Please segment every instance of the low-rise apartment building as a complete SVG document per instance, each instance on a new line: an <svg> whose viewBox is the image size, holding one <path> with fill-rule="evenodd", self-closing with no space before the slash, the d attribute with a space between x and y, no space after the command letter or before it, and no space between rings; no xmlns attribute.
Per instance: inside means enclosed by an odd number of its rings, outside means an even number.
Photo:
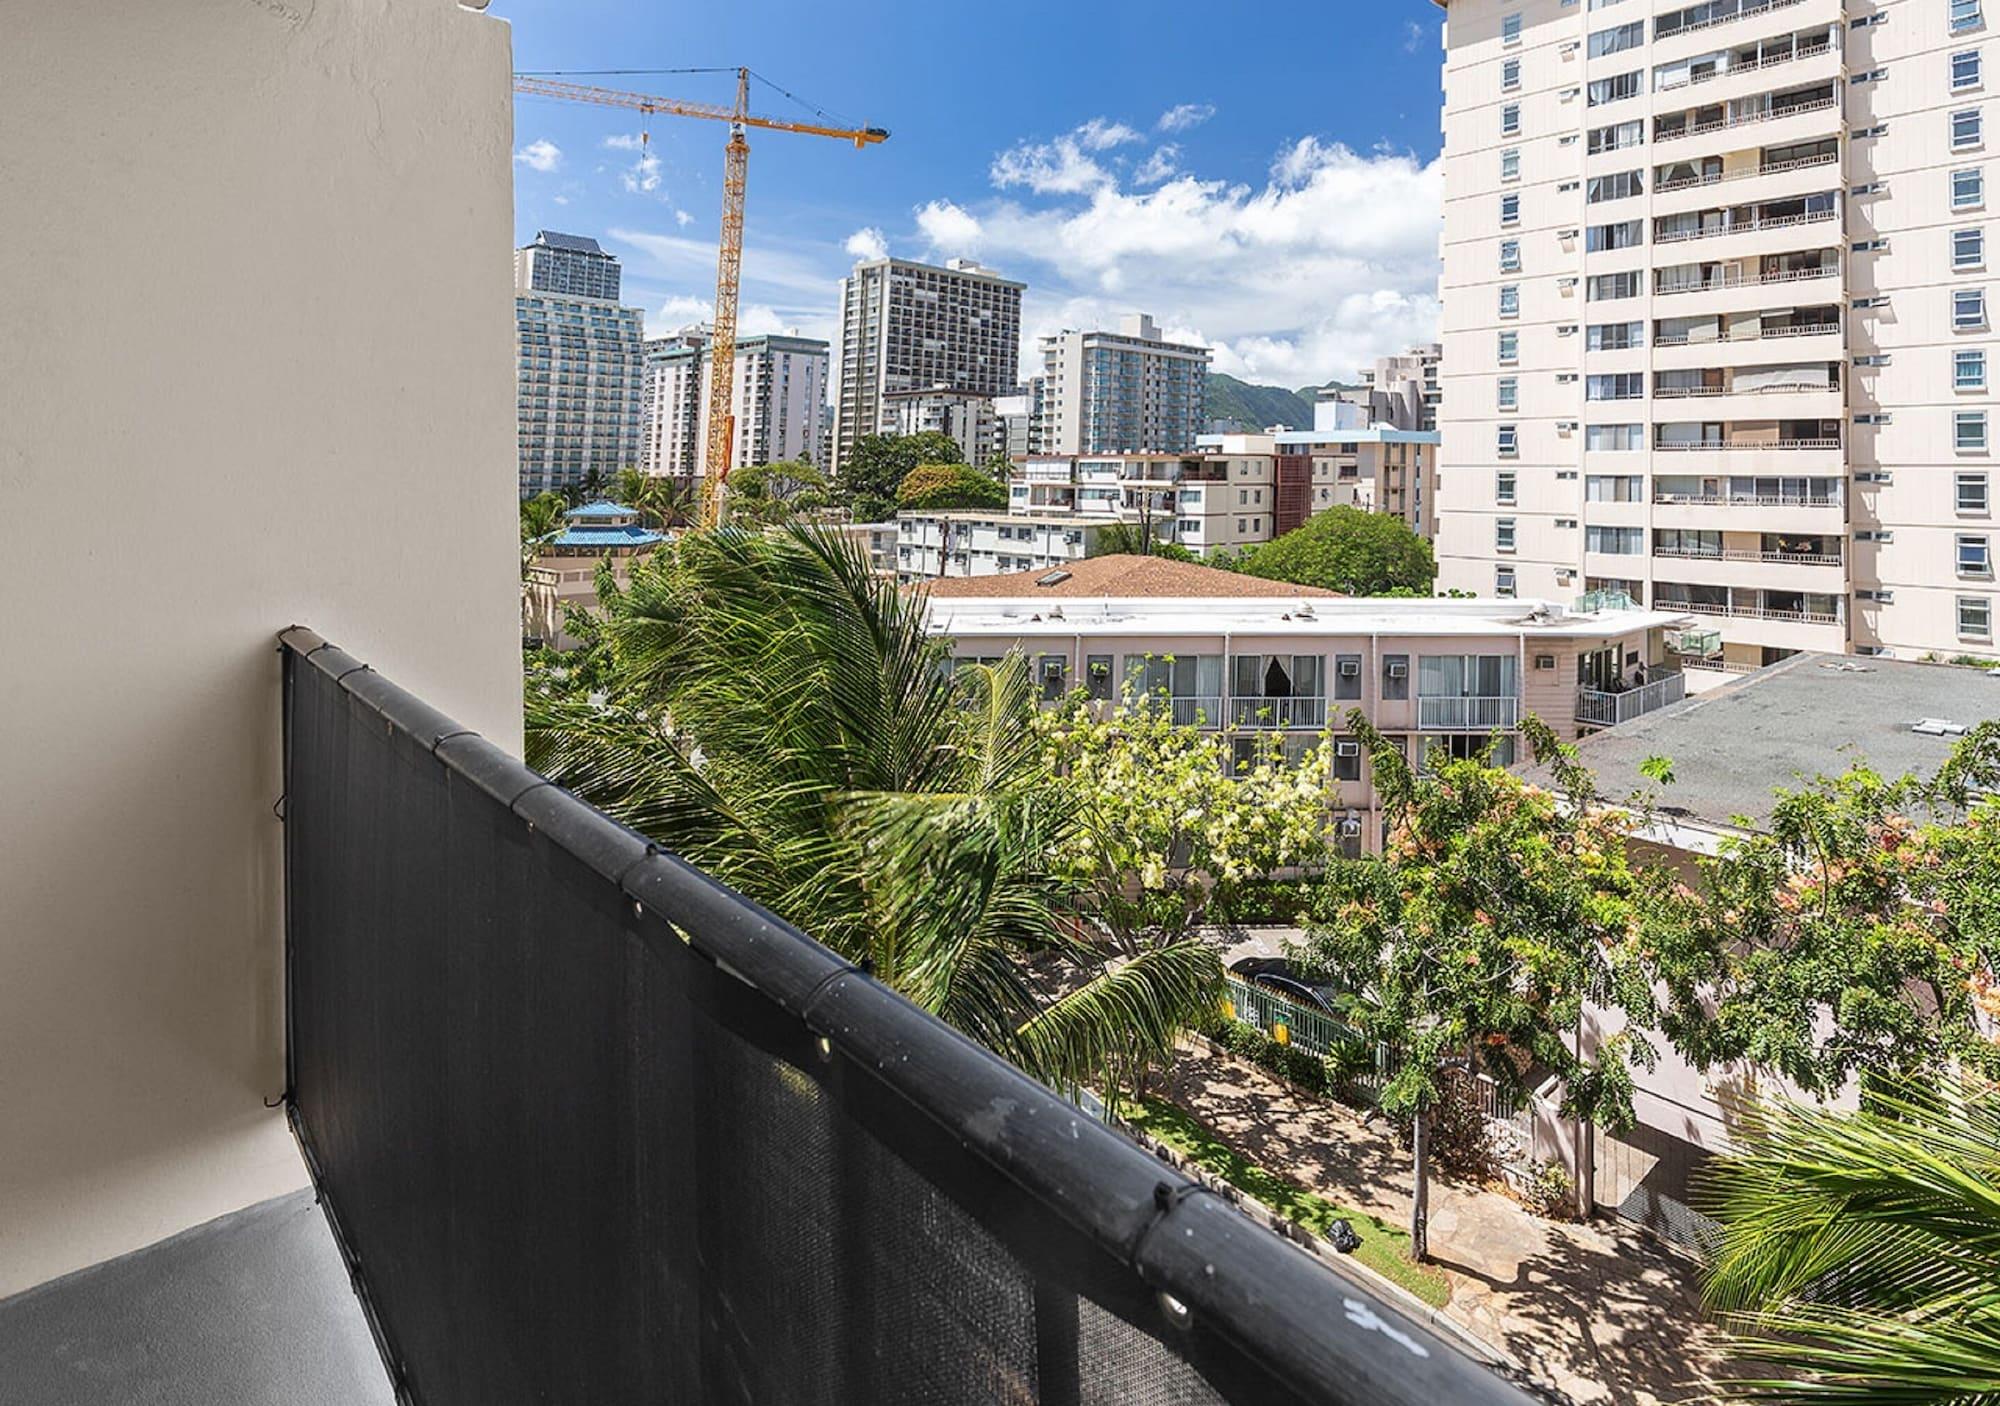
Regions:
<svg viewBox="0 0 2000 1406"><path fill-rule="evenodd" d="M1679 701L1665 635L1686 621L1676 613L1638 609L1579 612L1554 603L1517 600L1350 598L1262 581L1255 596L1240 593L1245 578L1201 566L1108 556L1070 568L1016 574L1011 581L939 581L929 587L931 630L952 640L955 659L994 660L1016 651L1029 659L1044 699L1058 700L1077 688L1109 705L1127 694L1157 697L1181 724L1284 733L1299 748L1356 707L1407 754L1422 756L1439 746L1453 756L1471 756L1494 742L1498 761L1513 764L1521 718L1532 713L1569 738L1594 730L1607 720L1607 700L1632 699L1631 712ZM1379 850L1383 827L1368 760L1352 737L1336 737L1334 806L1352 852ZM1148 580L1146 595L1120 593L1125 563L1149 561L1180 574L1174 583Z"/></svg>
<svg viewBox="0 0 2000 1406"><path fill-rule="evenodd" d="M598 602L595 584L597 564L608 557L621 586L628 581L631 559L651 552L666 540L665 535L643 524L637 511L619 503L597 500L566 512L564 528L537 543L537 556L524 575L522 599L522 630L524 639L539 640L559 649L573 648L579 641L563 632L565 612L574 605L593 609Z"/></svg>

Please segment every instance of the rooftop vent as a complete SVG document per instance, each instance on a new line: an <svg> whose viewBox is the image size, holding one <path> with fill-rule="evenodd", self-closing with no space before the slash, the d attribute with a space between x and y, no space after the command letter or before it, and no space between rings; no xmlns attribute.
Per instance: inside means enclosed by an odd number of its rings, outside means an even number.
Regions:
<svg viewBox="0 0 2000 1406"><path fill-rule="evenodd" d="M1070 579L1072 575L1069 571L1060 569L1048 572L1037 578L1035 583L1038 587L1047 588L1056 586Z"/></svg>
<svg viewBox="0 0 2000 1406"><path fill-rule="evenodd" d="M1823 661L1820 666L1823 669L1836 672L1857 673L1875 672L1872 666L1848 660Z"/></svg>
<svg viewBox="0 0 2000 1406"><path fill-rule="evenodd" d="M1911 732L1929 736L1961 736L1967 731L1966 725L1948 720L1935 718L1922 718L1910 724Z"/></svg>

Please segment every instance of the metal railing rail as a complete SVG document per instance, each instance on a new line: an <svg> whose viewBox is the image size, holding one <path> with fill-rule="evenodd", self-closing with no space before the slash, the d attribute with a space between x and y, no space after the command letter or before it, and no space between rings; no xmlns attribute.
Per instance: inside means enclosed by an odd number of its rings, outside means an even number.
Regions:
<svg viewBox="0 0 2000 1406"><path fill-rule="evenodd" d="M1576 698L1575 721L1594 725L1613 726L1681 701L1685 696L1685 677L1678 673L1668 673L1632 689L1616 693L1579 687Z"/></svg>
<svg viewBox="0 0 2000 1406"><path fill-rule="evenodd" d="M1056 1403L1151 1398L1166 1388L1224 1402L1525 1404L1529 1399L1387 1301L1309 1258L805 935L572 796L307 630L283 634L287 1108L403 1403L930 1400Z"/></svg>
<svg viewBox="0 0 2000 1406"><path fill-rule="evenodd" d="M1703 602L1663 598L1656 598L1656 604L1661 608L1705 615L1811 624L1836 625L1842 623L1842 616L1836 613L1773 609L1764 607Z"/></svg>
<svg viewBox="0 0 2000 1406"><path fill-rule="evenodd" d="M1776 284L1835 276L1839 272L1838 265L1823 265L1809 268L1782 270L1750 276L1730 274L1711 279L1687 281L1662 281L1655 286L1655 296L1700 292L1707 292L1752 285Z"/></svg>
<svg viewBox="0 0 2000 1406"><path fill-rule="evenodd" d="M1736 505L1823 508L1839 508L1843 502L1838 496L1806 494L1704 493L1677 493L1657 490L1652 501L1657 505L1729 506Z"/></svg>
<svg viewBox="0 0 2000 1406"><path fill-rule="evenodd" d="M1652 345L1659 347L1739 343L1757 340L1835 334L1839 334L1842 329L1838 322L1824 322L1760 328L1755 331L1735 334L1720 330L1715 336L1696 338L1687 333L1673 334L1656 334Z"/></svg>
<svg viewBox="0 0 2000 1406"><path fill-rule="evenodd" d="M1680 243L1741 233L1791 227L1834 220L1838 214L1834 209L1782 216L1758 217L1711 226L1705 225L1689 230L1655 231L1654 244Z"/></svg>
<svg viewBox="0 0 2000 1406"><path fill-rule="evenodd" d="M1726 183L1748 178L1771 175L1833 163L1839 159L1837 151L1820 155L1798 158L1733 171L1691 176L1658 182L1655 186L1655 194L1663 194L1681 190Z"/></svg>
<svg viewBox="0 0 2000 1406"><path fill-rule="evenodd" d="M1695 549L1656 547L1651 552L1655 557L1685 560L1714 560L1786 564L1842 566L1842 555L1837 551L1824 554L1757 550L1740 548L1726 548L1710 551Z"/></svg>
<svg viewBox="0 0 2000 1406"><path fill-rule="evenodd" d="M1800 46L1787 53L1773 55L1751 62L1735 64L1700 75L1692 75L1684 82L1656 87L1655 92L1672 92L1743 74L1761 71L1784 64L1822 56L1835 52L1832 43L1822 43L1815 46Z"/></svg>
<svg viewBox="0 0 2000 1406"><path fill-rule="evenodd" d="M1519 698L1512 696L1419 696L1418 701L1418 728L1424 730L1463 731L1484 731L1496 728L1512 729L1519 724Z"/></svg>
<svg viewBox="0 0 2000 1406"><path fill-rule="evenodd" d="M1754 442L1658 442L1652 447L1659 452L1747 452L1839 449L1839 439L1801 438Z"/></svg>
<svg viewBox="0 0 2000 1406"><path fill-rule="evenodd" d="M1803 2L1803 0L1769 0L1764 4L1750 3L1744 4L1726 14L1720 14L1678 26L1662 32L1656 19L1654 25L1654 38L1656 42L1662 40L1703 31L1742 18L1765 14Z"/></svg>
<svg viewBox="0 0 2000 1406"><path fill-rule="evenodd" d="M1657 143L1698 136L1720 131L1834 108L1838 102L1836 95L1787 107L1765 109L1691 125L1664 132L1659 131L1656 123L1653 140Z"/></svg>

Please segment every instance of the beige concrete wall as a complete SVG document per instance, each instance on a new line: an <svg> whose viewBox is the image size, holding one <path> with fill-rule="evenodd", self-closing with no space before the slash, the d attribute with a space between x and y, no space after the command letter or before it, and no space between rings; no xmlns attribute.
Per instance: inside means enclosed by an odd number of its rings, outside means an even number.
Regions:
<svg viewBox="0 0 2000 1406"><path fill-rule="evenodd" d="M12 215L0 291L0 498L10 506L12 589L0 632L0 1118L0 1295L147 1243L305 1181L281 1115L263 1106L282 1091L278 629L302 621L508 748L520 737L511 298L511 46L506 25L443 0L98 0L88 4L0 0L0 184Z"/></svg>

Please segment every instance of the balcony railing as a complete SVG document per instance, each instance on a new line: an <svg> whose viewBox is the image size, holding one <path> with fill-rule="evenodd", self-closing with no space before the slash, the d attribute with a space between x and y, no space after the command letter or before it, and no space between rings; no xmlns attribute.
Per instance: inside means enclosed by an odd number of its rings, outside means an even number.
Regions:
<svg viewBox="0 0 2000 1406"><path fill-rule="evenodd" d="M1683 35L1695 33L1740 19L1764 14L1783 9L1802 2L1802 0L1769 0L1768 4L1746 4L1726 14L1719 14L1682 25L1665 32L1660 32L1656 20L1654 38L1656 42Z"/></svg>
<svg viewBox="0 0 2000 1406"><path fill-rule="evenodd" d="M1579 688L1576 700L1575 721L1598 726L1614 726L1680 701L1685 697L1685 676L1679 673L1669 673L1632 689L1616 692Z"/></svg>
<svg viewBox="0 0 2000 1406"><path fill-rule="evenodd" d="M1767 607L1659 598L1654 602L1658 608L1704 615L1824 625L1836 625L1842 622L1838 613L1777 609Z"/></svg>
<svg viewBox="0 0 2000 1406"><path fill-rule="evenodd" d="M1686 560L1713 560L1829 566L1841 566L1843 557L1837 552L1822 554L1727 548L1711 551L1695 549L1654 547L1652 554L1656 557ZM1816 502L1815 506L1831 506L1822 502Z"/></svg>
<svg viewBox="0 0 2000 1406"><path fill-rule="evenodd" d="M1692 345L1718 345L1758 340L1833 334L1841 331L1840 324L1833 322L1799 324L1759 329L1736 334L1720 330L1714 335L1697 339L1686 333L1656 335L1653 340L1654 347L1666 347Z"/></svg>
<svg viewBox="0 0 2000 1406"><path fill-rule="evenodd" d="M1743 286L1794 282L1835 276L1839 271L1837 265L1822 265L1809 268L1779 270L1747 276L1739 273L1726 274L1715 278L1680 282L1664 282L1655 288L1655 296L1713 291Z"/></svg>
<svg viewBox="0 0 2000 1406"><path fill-rule="evenodd" d="M1733 171L1698 175L1658 182L1655 187L1655 194L1662 194L1680 190L1707 186L1762 176L1766 176L1833 163L1839 158L1835 151L1824 154L1778 162Z"/></svg>
<svg viewBox="0 0 2000 1406"><path fill-rule="evenodd" d="M401 1400L416 1402L1078 1402L1084 1399L1527 1404L1530 1399L1356 1279L1338 1275L796 930L584 804L304 629L283 636L287 1110Z"/></svg>
<svg viewBox="0 0 2000 1406"><path fill-rule="evenodd" d="M1798 382L1739 388L1725 385L1667 386L1656 387L1653 392L1654 399L1678 399L1777 394L1822 393L1838 392L1839 386L1823 380L1818 382Z"/></svg>
<svg viewBox="0 0 2000 1406"><path fill-rule="evenodd" d="M1518 725L1519 699L1512 696L1420 696L1418 700L1418 725L1421 730L1454 731L1486 731L1495 728L1512 729Z"/></svg>
<svg viewBox="0 0 2000 1406"><path fill-rule="evenodd" d="M1656 489L1653 501L1657 505L1733 506L1738 505L1786 507L1836 508L1842 505L1840 497L1834 495L1785 493L1771 494L1743 493L1679 493Z"/></svg>
<svg viewBox="0 0 2000 1406"><path fill-rule="evenodd" d="M1838 212L1832 209L1784 216L1759 217L1712 226L1705 225L1691 230L1673 230L1655 233L1654 244L1670 244L1755 231L1789 227L1833 220Z"/></svg>
<svg viewBox="0 0 2000 1406"><path fill-rule="evenodd" d="M1834 46L1824 42L1815 46L1799 47L1788 53L1777 54L1752 62L1735 64L1698 75L1691 75L1685 82L1656 88L1655 92L1673 92L1730 77L1766 69L1792 62L1818 57L1832 52ZM1677 31L1683 34L1691 30Z"/></svg>
<svg viewBox="0 0 2000 1406"><path fill-rule="evenodd" d="M1730 441L1664 442L1657 443L1652 447L1659 452L1750 452L1773 451L1838 450L1841 445L1839 439L1807 438L1751 442Z"/></svg>
<svg viewBox="0 0 2000 1406"><path fill-rule="evenodd" d="M1235 723L1240 726L1291 729L1324 727L1327 716L1326 698L1295 696L1289 697L1237 696L1230 701Z"/></svg>
<svg viewBox="0 0 2000 1406"><path fill-rule="evenodd" d="M1717 131L1831 109L1837 105L1837 97L1828 97L1823 99L1794 105L1781 109L1768 109L1691 125L1672 131L1660 132L1656 129L1653 139L1656 143L1707 134Z"/></svg>

